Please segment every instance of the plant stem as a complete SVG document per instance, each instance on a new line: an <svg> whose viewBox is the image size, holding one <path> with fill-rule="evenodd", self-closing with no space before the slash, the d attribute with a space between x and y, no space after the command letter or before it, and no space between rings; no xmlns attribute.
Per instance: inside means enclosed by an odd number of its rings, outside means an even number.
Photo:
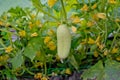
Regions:
<svg viewBox="0 0 120 80"><path fill-rule="evenodd" d="M59 0L61 1L61 4L63 9L64 17L65 21L67 21L67 16L66 11L64 5L63 0Z"/></svg>
<svg viewBox="0 0 120 80"><path fill-rule="evenodd" d="M120 25L116 22L115 22L118 27L118 29L115 36L114 37L114 38L111 45L110 50L111 51L115 41L117 36L118 36L118 32L120 31Z"/></svg>
<svg viewBox="0 0 120 80"><path fill-rule="evenodd" d="M46 60L44 63L45 71L45 75L47 75L47 71Z"/></svg>
<svg viewBox="0 0 120 80"><path fill-rule="evenodd" d="M38 5L35 6L37 7L39 11L43 12L43 13L48 15L50 17L56 20L57 22L58 20L58 19L52 15L45 11Z"/></svg>

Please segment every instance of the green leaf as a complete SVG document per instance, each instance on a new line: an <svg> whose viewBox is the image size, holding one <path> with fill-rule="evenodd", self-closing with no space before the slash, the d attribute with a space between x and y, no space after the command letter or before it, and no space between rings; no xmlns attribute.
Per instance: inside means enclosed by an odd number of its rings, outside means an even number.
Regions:
<svg viewBox="0 0 120 80"><path fill-rule="evenodd" d="M20 54L18 54L13 58L12 58L10 62L11 62L14 69L15 69L21 66L24 61L23 58L22 54L18 53Z"/></svg>
<svg viewBox="0 0 120 80"><path fill-rule="evenodd" d="M27 57L31 59L31 62L33 60L35 56L37 51L35 50L31 43L29 43L27 47L25 49L23 54Z"/></svg>
<svg viewBox="0 0 120 80"><path fill-rule="evenodd" d="M10 70L6 69L7 70L3 70L3 74L5 75L7 80L17 80L16 76L11 73ZM3 80L1 78L0 76L0 80Z"/></svg>
<svg viewBox="0 0 120 80"><path fill-rule="evenodd" d="M72 54L69 58L70 62L75 68L76 69L78 70L79 66L74 56Z"/></svg>
<svg viewBox="0 0 120 80"><path fill-rule="evenodd" d="M105 63L105 71L106 75L105 76L105 80L120 80L120 63L112 60L107 60Z"/></svg>
<svg viewBox="0 0 120 80"><path fill-rule="evenodd" d="M31 61L35 58L36 54L37 51L40 50L41 43L40 42L40 38L35 37L37 38L32 38L28 43L27 47L25 49L23 54L27 57L31 59Z"/></svg>
<svg viewBox="0 0 120 80"><path fill-rule="evenodd" d="M104 69L102 61L97 62L94 66L93 66L86 71L82 74L83 80L91 79L95 79L96 77L96 80L104 80Z"/></svg>

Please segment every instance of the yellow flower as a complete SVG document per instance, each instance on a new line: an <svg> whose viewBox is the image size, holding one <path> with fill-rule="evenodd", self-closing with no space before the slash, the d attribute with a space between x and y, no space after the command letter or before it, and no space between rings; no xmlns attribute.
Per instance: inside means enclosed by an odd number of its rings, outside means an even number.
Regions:
<svg viewBox="0 0 120 80"><path fill-rule="evenodd" d="M39 67L43 68L43 63L41 62L36 62L34 66L37 67L41 66Z"/></svg>
<svg viewBox="0 0 120 80"><path fill-rule="evenodd" d="M103 44L99 44L98 46L101 51L103 49L105 45Z"/></svg>
<svg viewBox="0 0 120 80"><path fill-rule="evenodd" d="M32 14L31 17L33 20L35 18L35 14Z"/></svg>
<svg viewBox="0 0 120 80"><path fill-rule="evenodd" d="M97 17L101 19L106 19L106 14L104 13L97 13Z"/></svg>
<svg viewBox="0 0 120 80"><path fill-rule="evenodd" d="M47 34L51 36L54 35L54 31L52 30L53 29L49 30Z"/></svg>
<svg viewBox="0 0 120 80"><path fill-rule="evenodd" d="M6 49L5 47L5 52L8 53L9 53L14 49L10 46L9 45Z"/></svg>
<svg viewBox="0 0 120 80"><path fill-rule="evenodd" d="M32 22L29 22L29 28L32 29L34 25Z"/></svg>
<svg viewBox="0 0 120 80"><path fill-rule="evenodd" d="M37 79L41 79L42 77L42 73L38 73L34 75L34 78Z"/></svg>
<svg viewBox="0 0 120 80"><path fill-rule="evenodd" d="M81 11L88 11L88 7L85 3L84 5L81 9Z"/></svg>
<svg viewBox="0 0 120 80"><path fill-rule="evenodd" d="M3 62L4 58L3 56L0 56L0 62Z"/></svg>
<svg viewBox="0 0 120 80"><path fill-rule="evenodd" d="M54 45L48 48L52 51L54 51L56 48L56 46Z"/></svg>
<svg viewBox="0 0 120 80"><path fill-rule="evenodd" d="M116 4L116 1L114 0L109 0L108 3L112 4Z"/></svg>
<svg viewBox="0 0 120 80"><path fill-rule="evenodd" d="M97 16L97 14L95 14L92 16L93 20L98 21L99 19Z"/></svg>
<svg viewBox="0 0 120 80"><path fill-rule="evenodd" d="M47 77L42 77L41 80L48 80Z"/></svg>
<svg viewBox="0 0 120 80"><path fill-rule="evenodd" d="M0 62L3 62L8 60L9 58L9 56L7 55L4 55L0 56Z"/></svg>
<svg viewBox="0 0 120 80"><path fill-rule="evenodd" d="M103 54L104 54L104 56L108 55L108 50L106 49Z"/></svg>
<svg viewBox="0 0 120 80"><path fill-rule="evenodd" d="M48 0L48 5L50 8L53 7L57 0Z"/></svg>
<svg viewBox="0 0 120 80"><path fill-rule="evenodd" d="M116 17L115 22L120 22L120 19L118 17L117 19Z"/></svg>
<svg viewBox="0 0 120 80"><path fill-rule="evenodd" d="M52 41L50 41L47 45L48 48L53 51L54 50L56 49L55 43Z"/></svg>
<svg viewBox="0 0 120 80"><path fill-rule="evenodd" d="M65 71L65 73L69 75L72 74L72 73L70 69L71 68L67 68Z"/></svg>
<svg viewBox="0 0 120 80"><path fill-rule="evenodd" d="M54 50L56 49L56 46L54 42L52 41L50 41L47 45L48 48L53 51Z"/></svg>
<svg viewBox="0 0 120 80"><path fill-rule="evenodd" d="M92 21L88 21L87 24L88 27L90 27L94 25L94 22Z"/></svg>
<svg viewBox="0 0 120 80"><path fill-rule="evenodd" d="M80 23L81 21L79 17L77 16L73 18L73 23Z"/></svg>
<svg viewBox="0 0 120 80"><path fill-rule="evenodd" d="M116 60L119 61L120 61L120 56L116 57Z"/></svg>
<svg viewBox="0 0 120 80"><path fill-rule="evenodd" d="M113 54L118 52L118 48L116 48L114 47L111 52Z"/></svg>
<svg viewBox="0 0 120 80"><path fill-rule="evenodd" d="M91 38L89 38L88 43L89 44L94 44L96 42Z"/></svg>
<svg viewBox="0 0 120 80"><path fill-rule="evenodd" d="M76 33L77 29L75 26L72 26L71 28L73 33Z"/></svg>
<svg viewBox="0 0 120 80"><path fill-rule="evenodd" d="M35 23L38 27L42 27L42 25L40 21L38 20L37 19Z"/></svg>
<svg viewBox="0 0 120 80"><path fill-rule="evenodd" d="M20 30L22 31L19 31L19 35L22 37L25 37L26 36L26 32L24 30Z"/></svg>
<svg viewBox="0 0 120 80"><path fill-rule="evenodd" d="M38 36L37 32L35 32L31 34L31 37L35 37Z"/></svg>
<svg viewBox="0 0 120 80"><path fill-rule="evenodd" d="M51 41L46 45L49 47L53 46L54 45L55 45L53 41Z"/></svg>
<svg viewBox="0 0 120 80"><path fill-rule="evenodd" d="M96 3L90 8L94 9L98 6L97 5Z"/></svg>
<svg viewBox="0 0 120 80"><path fill-rule="evenodd" d="M47 44L51 39L51 37L47 36L46 38L45 36L44 43Z"/></svg>
<svg viewBox="0 0 120 80"><path fill-rule="evenodd" d="M94 51L94 57L98 57L99 55L97 51Z"/></svg>
<svg viewBox="0 0 120 80"><path fill-rule="evenodd" d="M7 16L3 16L3 19L6 20L7 20Z"/></svg>
<svg viewBox="0 0 120 80"><path fill-rule="evenodd" d="M3 23L4 22L0 21L0 25L3 25Z"/></svg>
<svg viewBox="0 0 120 80"><path fill-rule="evenodd" d="M98 36L95 42L97 43L100 42L100 36Z"/></svg>

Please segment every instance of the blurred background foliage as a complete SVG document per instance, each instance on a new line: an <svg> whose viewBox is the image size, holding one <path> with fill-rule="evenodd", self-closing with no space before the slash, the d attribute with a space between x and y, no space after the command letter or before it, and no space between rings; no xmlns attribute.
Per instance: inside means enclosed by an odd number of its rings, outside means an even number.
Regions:
<svg viewBox="0 0 120 80"><path fill-rule="evenodd" d="M22 8L29 7L33 6L32 5L30 1L28 0L0 0L0 15L4 12L10 9L10 8L18 6Z"/></svg>

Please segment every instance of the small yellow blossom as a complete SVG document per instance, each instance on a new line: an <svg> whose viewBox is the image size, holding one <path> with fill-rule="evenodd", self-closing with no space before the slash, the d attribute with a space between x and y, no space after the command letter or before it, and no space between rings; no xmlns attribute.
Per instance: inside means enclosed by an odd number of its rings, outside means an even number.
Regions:
<svg viewBox="0 0 120 80"><path fill-rule="evenodd" d="M54 45L48 48L52 51L54 51L56 48L56 46Z"/></svg>
<svg viewBox="0 0 120 80"><path fill-rule="evenodd" d="M119 61L120 61L120 56L116 57L116 60Z"/></svg>
<svg viewBox="0 0 120 80"><path fill-rule="evenodd" d="M94 51L94 57L98 57L99 55L97 51Z"/></svg>
<svg viewBox="0 0 120 80"><path fill-rule="evenodd" d="M88 27L90 27L94 25L94 22L92 21L88 21L87 24Z"/></svg>
<svg viewBox="0 0 120 80"><path fill-rule="evenodd" d="M26 36L26 32L24 30L20 30L22 31L19 31L19 35L22 37L25 37Z"/></svg>
<svg viewBox="0 0 120 80"><path fill-rule="evenodd" d="M54 42L52 41L50 41L47 45L48 48L53 51L54 50L56 49L56 46Z"/></svg>
<svg viewBox="0 0 120 80"><path fill-rule="evenodd" d="M91 38L89 38L88 43L89 44L94 44L96 42Z"/></svg>
<svg viewBox="0 0 120 80"><path fill-rule="evenodd" d="M109 0L108 3L112 4L116 4L116 1L114 0Z"/></svg>
<svg viewBox="0 0 120 80"><path fill-rule="evenodd" d="M38 73L34 75L35 80L36 79L40 79L41 80L42 76L42 73Z"/></svg>
<svg viewBox="0 0 120 80"><path fill-rule="evenodd" d="M113 54L118 52L118 48L116 48L114 47L111 52Z"/></svg>
<svg viewBox="0 0 120 80"><path fill-rule="evenodd" d="M54 31L52 30L53 29L49 30L47 34L51 36L54 35Z"/></svg>
<svg viewBox="0 0 120 80"><path fill-rule="evenodd" d="M72 26L71 28L73 33L76 33L77 29L75 26Z"/></svg>
<svg viewBox="0 0 120 80"><path fill-rule="evenodd" d="M14 49L10 46L9 45L6 49L5 47L5 52L8 53L9 53Z"/></svg>
<svg viewBox="0 0 120 80"><path fill-rule="evenodd" d="M38 36L37 32L35 32L31 34L31 37L35 37Z"/></svg>
<svg viewBox="0 0 120 80"><path fill-rule="evenodd" d="M96 2L91 8L91 9L95 9L97 6Z"/></svg>
<svg viewBox="0 0 120 80"><path fill-rule="evenodd" d="M48 80L48 78L46 77L42 77L41 80Z"/></svg>
<svg viewBox="0 0 120 80"><path fill-rule="evenodd" d="M85 5L81 8L81 11L88 11L88 7L87 4L83 4Z"/></svg>
<svg viewBox="0 0 120 80"><path fill-rule="evenodd" d="M108 55L108 50L106 49L103 54L104 54L104 56Z"/></svg>
<svg viewBox="0 0 120 80"><path fill-rule="evenodd" d="M99 19L97 16L97 14L95 14L92 16L93 20L98 21Z"/></svg>
<svg viewBox="0 0 120 80"><path fill-rule="evenodd" d="M40 25L40 21L38 20L37 19L35 23L37 24L35 25Z"/></svg>
<svg viewBox="0 0 120 80"><path fill-rule="evenodd" d="M32 22L29 22L29 28L32 29L34 25Z"/></svg>
<svg viewBox="0 0 120 80"><path fill-rule="evenodd" d="M6 62L9 58L9 56L7 55L3 55L1 56L0 57L0 62Z"/></svg>
<svg viewBox="0 0 120 80"><path fill-rule="evenodd" d="M75 23L80 23L81 21L79 17L77 16L75 17L74 17L72 22Z"/></svg>
<svg viewBox="0 0 120 80"><path fill-rule="evenodd" d="M47 36L46 38L45 36L44 43L47 44L51 39L51 37Z"/></svg>
<svg viewBox="0 0 120 80"><path fill-rule="evenodd" d="M0 25L3 25L3 23L4 22L0 21Z"/></svg>
<svg viewBox="0 0 120 80"><path fill-rule="evenodd" d="M3 16L3 19L6 20L7 20L7 16Z"/></svg>
<svg viewBox="0 0 120 80"><path fill-rule="evenodd" d="M39 67L43 68L43 63L41 62L36 62L34 66L37 67L41 66Z"/></svg>
<svg viewBox="0 0 120 80"><path fill-rule="evenodd" d="M115 22L120 22L120 19L118 17L117 19L116 17Z"/></svg>
<svg viewBox="0 0 120 80"><path fill-rule="evenodd" d="M101 19L106 19L106 14L104 13L97 13L97 17Z"/></svg>
<svg viewBox="0 0 120 80"><path fill-rule="evenodd" d="M56 44L52 41L50 41L47 45L49 46L47 47L50 47Z"/></svg>
<svg viewBox="0 0 120 80"><path fill-rule="evenodd" d="M97 43L100 42L100 36L98 36L95 42Z"/></svg>
<svg viewBox="0 0 120 80"><path fill-rule="evenodd" d="M54 6L54 4L58 1L56 0L48 0L48 5L50 8Z"/></svg>
<svg viewBox="0 0 120 80"><path fill-rule="evenodd" d="M65 73L69 75L72 74L72 73L70 69L71 68L67 68L65 71Z"/></svg>
<svg viewBox="0 0 120 80"><path fill-rule="evenodd" d="M42 25L40 21L41 20L36 20L35 24L39 27L42 27Z"/></svg>
<svg viewBox="0 0 120 80"><path fill-rule="evenodd" d="M4 58L3 56L0 56L0 62L3 62Z"/></svg>
<svg viewBox="0 0 120 80"><path fill-rule="evenodd" d="M98 46L101 51L103 49L105 45L103 44L99 44Z"/></svg>
<svg viewBox="0 0 120 80"><path fill-rule="evenodd" d="M33 19L36 17L35 14L32 14L31 17Z"/></svg>

